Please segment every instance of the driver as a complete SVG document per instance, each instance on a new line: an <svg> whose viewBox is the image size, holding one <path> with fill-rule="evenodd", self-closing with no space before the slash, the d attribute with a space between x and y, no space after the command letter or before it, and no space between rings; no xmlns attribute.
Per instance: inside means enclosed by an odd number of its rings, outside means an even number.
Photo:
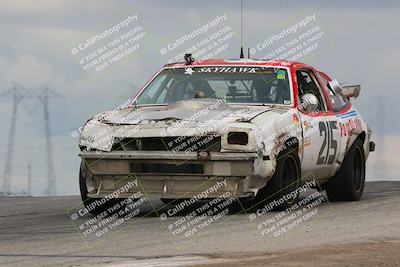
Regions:
<svg viewBox="0 0 400 267"><path fill-rule="evenodd" d="M196 91L196 92L194 96L194 98L205 98L206 96L204 92L200 90Z"/></svg>

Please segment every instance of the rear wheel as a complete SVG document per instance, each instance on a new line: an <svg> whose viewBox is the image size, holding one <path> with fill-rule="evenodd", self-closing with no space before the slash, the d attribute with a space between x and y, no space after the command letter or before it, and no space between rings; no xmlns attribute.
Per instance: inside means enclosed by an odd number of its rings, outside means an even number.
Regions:
<svg viewBox="0 0 400 267"><path fill-rule="evenodd" d="M364 187L365 181L365 155L363 146L363 142L359 139L356 139L345 157L341 167L335 176L333 176L326 186L326 190L328 197L329 201L356 201L360 199L362 195Z"/></svg>
<svg viewBox="0 0 400 267"><path fill-rule="evenodd" d="M273 210L283 210L289 207L295 203L300 195L296 192L301 174L300 163L297 153L297 150L292 150L290 151L286 150L279 154L276 168L275 172L273 176L262 189L258 192L255 200L259 203L265 204L265 201L272 203L272 202L280 204L274 206Z"/></svg>

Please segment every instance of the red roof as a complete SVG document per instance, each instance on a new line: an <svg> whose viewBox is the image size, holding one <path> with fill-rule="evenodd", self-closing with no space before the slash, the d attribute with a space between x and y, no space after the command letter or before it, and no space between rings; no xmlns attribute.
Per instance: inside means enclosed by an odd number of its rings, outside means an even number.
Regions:
<svg viewBox="0 0 400 267"><path fill-rule="evenodd" d="M281 60L273 59L269 60L253 59L208 59L204 60L195 60L190 66L204 66L232 65L239 66L254 65L258 65L263 66L263 65L287 67L291 67L298 64L307 65L303 63L294 61ZM177 67L188 66L183 62L175 62L177 63L166 64L165 67Z"/></svg>

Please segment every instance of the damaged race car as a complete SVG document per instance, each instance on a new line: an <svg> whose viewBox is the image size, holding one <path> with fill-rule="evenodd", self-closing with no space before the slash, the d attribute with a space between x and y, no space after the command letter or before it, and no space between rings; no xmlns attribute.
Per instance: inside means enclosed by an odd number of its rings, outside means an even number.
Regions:
<svg viewBox="0 0 400 267"><path fill-rule="evenodd" d="M95 116L82 127L79 145L81 151L80 184L81 196L86 206L93 214L111 205L100 199L113 200L131 198L135 195L156 196L167 202L179 199L189 199L199 195L205 198L216 198L228 192L236 198L261 200L281 197L289 194L308 181L316 181L318 190L326 190L330 201L359 200L363 193L365 177L365 164L370 151L374 151L375 144L371 140L371 130L349 100L359 95L361 86L342 86L323 72L303 63L280 60L264 60L246 59L218 60L214 59L195 61L188 55L184 62L165 65L137 94L129 104ZM288 206L294 199L288 199L281 206Z"/></svg>

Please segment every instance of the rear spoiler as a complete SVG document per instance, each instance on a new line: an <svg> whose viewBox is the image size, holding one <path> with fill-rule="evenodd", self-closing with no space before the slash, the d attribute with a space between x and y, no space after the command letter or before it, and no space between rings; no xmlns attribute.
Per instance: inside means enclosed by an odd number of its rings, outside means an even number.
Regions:
<svg viewBox="0 0 400 267"><path fill-rule="evenodd" d="M341 94L348 99L350 99L352 96L355 100L359 95L361 90L361 85L354 85L342 86L336 81L338 80L333 80L328 82L329 87L335 92Z"/></svg>

